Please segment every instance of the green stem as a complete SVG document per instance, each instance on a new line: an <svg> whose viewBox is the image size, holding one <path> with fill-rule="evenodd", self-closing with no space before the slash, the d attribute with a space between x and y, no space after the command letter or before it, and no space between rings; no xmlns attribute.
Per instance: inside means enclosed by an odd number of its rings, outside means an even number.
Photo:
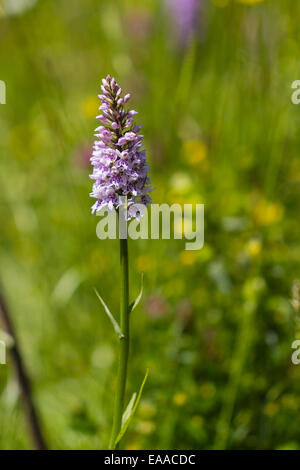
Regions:
<svg viewBox="0 0 300 470"><path fill-rule="evenodd" d="M115 449L115 441L120 431L122 422L122 418L124 407L124 399L126 386L127 370L129 347L129 287L128 264L128 244L127 239L120 239L120 254L121 276L121 286L120 309L120 327L124 337L120 341L119 361L117 383L112 432L110 442L110 449Z"/></svg>

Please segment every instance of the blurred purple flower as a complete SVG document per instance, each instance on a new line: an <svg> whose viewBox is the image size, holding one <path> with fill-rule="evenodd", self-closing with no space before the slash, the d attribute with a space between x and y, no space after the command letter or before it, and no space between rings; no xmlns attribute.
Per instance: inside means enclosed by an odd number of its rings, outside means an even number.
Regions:
<svg viewBox="0 0 300 470"><path fill-rule="evenodd" d="M151 294L145 301L145 310L149 317L157 318L161 318L167 315L169 309L169 305L166 299L160 294Z"/></svg>
<svg viewBox="0 0 300 470"><path fill-rule="evenodd" d="M147 39L150 33L151 29L153 25L153 19L149 12L145 10L135 8L129 9L129 12L125 13L124 18L124 24L126 32L135 42L138 46L141 40L142 43Z"/></svg>
<svg viewBox="0 0 300 470"><path fill-rule="evenodd" d="M94 144L91 160L93 167L93 174L89 176L95 181L92 192L90 196L98 200L92 207L92 213L104 208L109 210L118 209L122 203L122 197L127 197L128 218L130 218L130 207L137 202L146 205L152 202L148 192L152 191L148 174L149 168L146 158L145 150L141 150L143 135L139 135L141 127L134 124L134 117L138 112L125 109L125 104L130 100L130 94L122 95L122 90L113 78L108 75L102 82L102 94L98 95L101 100L101 113L97 118L101 124L95 131L97 139Z"/></svg>
<svg viewBox="0 0 300 470"><path fill-rule="evenodd" d="M203 0L165 0L166 7L171 17L174 24L174 30L180 44L184 46L186 45L196 32L199 25L198 16L200 7L202 6Z"/></svg>
<svg viewBox="0 0 300 470"><path fill-rule="evenodd" d="M80 167L84 169L89 168L90 164L91 146L90 144L86 143L84 143L79 146L76 150L75 154L75 158L76 164Z"/></svg>

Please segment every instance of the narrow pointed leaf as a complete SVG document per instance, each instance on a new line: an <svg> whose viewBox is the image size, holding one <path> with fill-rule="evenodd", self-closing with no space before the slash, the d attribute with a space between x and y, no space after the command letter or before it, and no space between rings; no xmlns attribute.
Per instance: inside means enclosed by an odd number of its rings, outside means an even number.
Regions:
<svg viewBox="0 0 300 470"><path fill-rule="evenodd" d="M120 339L124 338L124 334L122 332L120 327L118 323L113 316L109 309L100 295L96 289L94 287L95 292L103 307L113 326L116 333Z"/></svg>
<svg viewBox="0 0 300 470"><path fill-rule="evenodd" d="M139 293L137 297L133 303L129 306L129 313L130 313L137 307L140 302L142 298L143 292L143 280L144 276L142 272L141 277L141 288Z"/></svg>
<svg viewBox="0 0 300 470"><path fill-rule="evenodd" d="M127 430L129 425L131 422L137 409L142 395L143 389L147 379L149 372L149 368L148 370L147 368L146 373L140 388L138 394L131 411L128 417L124 422L122 425L120 432L117 437L115 443L115 448L117 445L123 437ZM130 404L133 400L134 396L133 396L130 402ZM128 408L129 408L129 404L128 406L124 414L125 414Z"/></svg>
<svg viewBox="0 0 300 470"><path fill-rule="evenodd" d="M136 398L137 395L135 391L132 396L125 411L124 412L122 418L122 426L125 423L131 414Z"/></svg>

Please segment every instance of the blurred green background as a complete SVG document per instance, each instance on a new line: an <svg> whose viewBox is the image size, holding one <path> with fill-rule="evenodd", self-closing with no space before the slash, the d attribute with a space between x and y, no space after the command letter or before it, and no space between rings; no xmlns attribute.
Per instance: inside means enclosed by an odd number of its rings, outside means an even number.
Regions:
<svg viewBox="0 0 300 470"><path fill-rule="evenodd" d="M109 73L116 77L123 89L132 93L132 106L139 111L137 122L143 125L155 202L205 203L205 245L201 251L184 251L184 240L130 241L130 274L132 298L138 292L141 272L145 272L145 292L142 305L133 313L128 398L139 387L147 367L151 369L140 407L122 446L127 449L300 449L300 366L291 364L291 344L297 337L297 313L291 305L292 287L299 274L300 108L291 103L291 83L300 78L300 3L293 0L200 0L192 32L185 40L169 4L161 0L134 1L66 0L1 0L0 5L0 79L7 83L7 105L0 105L1 216L0 273L2 288L14 321L49 447L53 449L106 449L112 422L112 399L115 388L117 340L92 288L96 285L113 312L118 312L119 290L119 242L98 240L96 234L97 217L91 215L89 160L98 105L97 95L101 78ZM10 358L0 369L0 449L27 449L32 447Z"/></svg>

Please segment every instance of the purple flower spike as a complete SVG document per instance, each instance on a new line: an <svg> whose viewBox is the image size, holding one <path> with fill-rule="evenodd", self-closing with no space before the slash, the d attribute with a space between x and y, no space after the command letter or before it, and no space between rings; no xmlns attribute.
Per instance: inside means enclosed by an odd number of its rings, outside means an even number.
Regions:
<svg viewBox="0 0 300 470"><path fill-rule="evenodd" d="M177 37L180 43L185 46L191 37L196 33L198 25L198 16L199 10L203 4L203 0L165 0L166 5L174 23L175 31Z"/></svg>
<svg viewBox="0 0 300 470"><path fill-rule="evenodd" d="M95 129L97 139L94 144L92 156L90 160L93 167L93 173L89 177L95 181L90 196L97 199L96 203L92 206L92 214L103 208L110 210L118 209L122 203L122 198L127 197L127 208L138 202L147 206L152 202L149 194L152 190L148 176L149 168L146 158L146 152L142 148L142 135L137 135L142 127L134 125L133 118L138 112L132 110L126 110L123 105L130 100L130 94L126 94L122 99L122 91L115 79L108 76L102 82L101 88L102 94L98 95L101 100L101 108L102 114L96 117L102 124ZM132 218L128 214L128 219Z"/></svg>

